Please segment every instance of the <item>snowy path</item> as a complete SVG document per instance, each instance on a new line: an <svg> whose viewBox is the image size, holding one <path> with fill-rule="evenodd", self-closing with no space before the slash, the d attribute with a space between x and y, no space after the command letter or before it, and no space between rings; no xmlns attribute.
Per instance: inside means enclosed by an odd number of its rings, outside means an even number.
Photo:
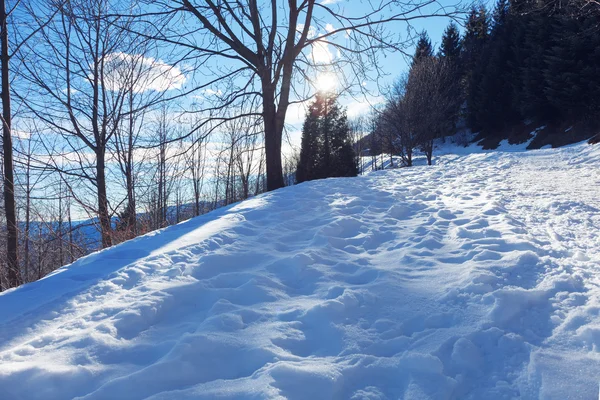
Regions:
<svg viewBox="0 0 600 400"><path fill-rule="evenodd" d="M436 166L381 172L354 179L333 179L305 184L268 194L87 257L43 280L0 296L0 397L8 399L212 399L216 398L367 399L597 399L600 363L600 148L578 145L567 148L523 153L488 153L442 157Z"/></svg>

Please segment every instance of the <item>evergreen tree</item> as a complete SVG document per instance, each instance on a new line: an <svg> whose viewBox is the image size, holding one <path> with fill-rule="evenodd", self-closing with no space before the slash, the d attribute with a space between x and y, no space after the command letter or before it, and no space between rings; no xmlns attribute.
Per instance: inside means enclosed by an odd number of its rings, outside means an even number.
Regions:
<svg viewBox="0 0 600 400"><path fill-rule="evenodd" d="M434 55L432 44L426 31L422 31L419 36L419 40L418 40L413 59L412 64L418 63L422 58L431 57Z"/></svg>
<svg viewBox="0 0 600 400"><path fill-rule="evenodd" d="M551 47L550 40L552 27L550 21L553 18L539 12L533 13L524 17L525 30L524 40L522 46L525 57L521 60L520 83L521 90L519 94L519 108L522 115L527 118L531 118L540 122L545 122L557 115L556 111L552 105L548 101L544 92L545 80L543 71L545 67L545 52Z"/></svg>
<svg viewBox="0 0 600 400"><path fill-rule="evenodd" d="M476 131L482 129L479 124L478 115L480 111L482 93L480 89L481 81L485 70L484 53L489 36L489 20L486 8L482 5L478 7L473 6L467 20L466 28L463 40L462 53L462 61L464 68L464 79L463 84L467 108L467 121L470 127Z"/></svg>
<svg viewBox="0 0 600 400"><path fill-rule="evenodd" d="M458 27L453 21L446 28L442 37L441 44L439 49L438 56L445 59L449 61L453 61L457 60L460 56L462 44Z"/></svg>
<svg viewBox="0 0 600 400"><path fill-rule="evenodd" d="M512 57L511 44L509 4L507 0L498 0L493 15L490 36L484 51L484 56L481 61L485 64L479 84L477 98L479 103L474 111L473 117L476 121L476 125L482 128L487 136L502 133L505 129L519 120L519 111L514 107L513 96L513 86L507 83L516 75L512 68L514 64Z"/></svg>
<svg viewBox="0 0 600 400"><path fill-rule="evenodd" d="M600 109L600 31L594 28L597 24L596 18L583 18L577 19L561 16L554 19L552 30L552 45L545 53L545 67L543 74L545 82L544 93L548 101L562 117L570 120L598 118Z"/></svg>
<svg viewBox="0 0 600 400"><path fill-rule="evenodd" d="M445 66L447 71L444 75L445 82L444 84L447 88L446 93L453 99L452 104L448 109L446 117L448 121L448 131L441 134L448 135L455 132L460 109L463 103L463 95L460 83L462 79L463 71L461 63L461 54L462 44L459 31L457 25L452 21L446 29L442 37L440 48L438 52L438 57Z"/></svg>
<svg viewBox="0 0 600 400"><path fill-rule="evenodd" d="M296 178L297 184L308 180L315 179L315 176L319 173L321 167L319 157L318 128L319 124L318 123L320 110L315 105L316 102L310 105L303 126L302 133L300 157L296 172Z"/></svg>
<svg viewBox="0 0 600 400"><path fill-rule="evenodd" d="M311 180L332 177L357 176L358 171L355 156L350 137L350 129L345 111L338 104L334 95L318 93L314 102L310 106L303 127L301 149L296 178L298 183Z"/></svg>

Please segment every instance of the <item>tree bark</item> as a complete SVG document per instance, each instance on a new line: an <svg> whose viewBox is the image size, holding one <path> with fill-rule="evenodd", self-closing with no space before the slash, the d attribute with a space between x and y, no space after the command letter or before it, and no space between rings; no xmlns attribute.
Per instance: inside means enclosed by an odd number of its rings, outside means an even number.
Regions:
<svg viewBox="0 0 600 400"><path fill-rule="evenodd" d="M102 247L105 248L112 246L111 227L111 223L108 208L105 171L105 159L104 148L96 152L96 171L97 175L96 179L98 202L98 213L101 230Z"/></svg>
<svg viewBox="0 0 600 400"><path fill-rule="evenodd" d="M128 142L126 165L126 175L127 197L127 214L128 238L133 238L137 236L137 223L136 210L135 189L133 153L134 147L134 137L133 96L133 89L129 96L129 108L131 113L129 117Z"/></svg>
<svg viewBox="0 0 600 400"><path fill-rule="evenodd" d="M281 149L283 126L279 127L277 123L277 111L275 105L274 90L270 84L263 83L263 115L264 127L265 149L266 170L267 182L267 191L275 190L284 187L284 183L281 154ZM270 82L270 77L262 79L268 79Z"/></svg>
<svg viewBox="0 0 600 400"><path fill-rule="evenodd" d="M2 103L3 123L3 150L4 172L4 189L5 213L7 224L7 249L8 287L13 287L19 285L18 244L18 233L16 215L16 208L14 192L14 177L11 126L10 83L9 74L9 66L10 56L8 52L8 42L7 17L5 0L0 0L1 56Z"/></svg>

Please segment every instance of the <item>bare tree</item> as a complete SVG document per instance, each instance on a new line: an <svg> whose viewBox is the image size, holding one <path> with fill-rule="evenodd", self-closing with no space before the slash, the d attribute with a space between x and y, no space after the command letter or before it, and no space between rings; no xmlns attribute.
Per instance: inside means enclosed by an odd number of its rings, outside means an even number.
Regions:
<svg viewBox="0 0 600 400"><path fill-rule="evenodd" d="M207 137L204 136L201 131L195 131L190 137L192 141L191 148L185 155L185 162L191 181L194 204L194 216L199 216L202 212L203 207L200 201L203 192L206 164L207 148Z"/></svg>
<svg viewBox="0 0 600 400"><path fill-rule="evenodd" d="M52 5L58 9L56 18L40 31L41 39L28 49L39 56L40 63L22 63L28 80L37 91L38 96L29 95L21 98L32 114L46 125L48 130L63 139L54 143L60 147L50 148L51 158L50 163L65 176L64 182L72 189L69 178L83 179L90 184L87 194L73 191L73 198L98 218L100 228L102 247L111 246L111 213L107 191L107 152L109 143L118 131L125 113L124 106L128 91L127 85L115 85L115 62L119 62L118 55L131 49L132 43L125 38L125 30L116 25L116 17L111 19L108 15L112 5L106 0L71 0L62 5ZM88 200L92 194L97 201L94 206ZM63 159L70 161L65 167Z"/></svg>
<svg viewBox="0 0 600 400"><path fill-rule="evenodd" d="M1 54L0 58L1 64L2 99L3 147L3 169L4 181L3 179L5 215L7 227L7 239L6 237L7 251L6 255L8 271L8 277L7 287L17 286L19 282L18 249L18 229L16 215L14 172L11 129L12 127L12 121L10 87L10 72L9 65L11 57L9 53L8 32L8 21L9 13L6 8L6 0L0 0L0 40Z"/></svg>
<svg viewBox="0 0 600 400"><path fill-rule="evenodd" d="M352 10L339 5L311 0L279 2L275 0L260 2L256 0L237 1L191 0L151 2L151 10L139 17L162 16L164 24L149 20L148 24L157 28L152 34L144 33L164 42L178 46L184 54L182 61L196 60L196 68L213 72L213 77L197 85L196 90L211 90L222 94L214 97L219 101L211 110L218 110L249 97L257 99L261 106L264 136L267 190L273 190L284 186L281 152L282 140L287 110L295 98L302 100L307 97L302 88L306 79L325 71L351 71L346 77L359 86L374 73L379 74L378 51L403 51L408 39L392 33L388 28L395 23L403 23L410 27L410 21L431 16L447 16L455 13L451 7L436 7L437 1L408 2L392 0L383 2L367 1L362 5L370 9L353 15ZM312 53L330 45L339 56L336 60L321 60Z"/></svg>
<svg viewBox="0 0 600 400"><path fill-rule="evenodd" d="M440 137L451 128L452 123L449 117L452 110L457 108L455 104L457 100L453 95L453 89L448 83L448 68L446 62L436 57L426 57L414 64L409 75L403 100L406 107L407 118L409 122L409 128L416 138L417 144L426 156L428 165L432 164L434 140Z"/></svg>

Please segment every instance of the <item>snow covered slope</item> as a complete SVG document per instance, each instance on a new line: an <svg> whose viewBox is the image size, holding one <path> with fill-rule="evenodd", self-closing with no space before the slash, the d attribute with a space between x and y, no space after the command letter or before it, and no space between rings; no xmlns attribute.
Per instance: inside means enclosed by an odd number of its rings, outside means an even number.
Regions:
<svg viewBox="0 0 600 400"><path fill-rule="evenodd" d="M44 279L0 295L0 398L5 399L212 399L216 398L367 399L597 399L600 361L600 148L581 144L566 148L525 152L499 152L443 156L435 166L383 171L357 178L316 181L273 192L89 256Z"/></svg>

